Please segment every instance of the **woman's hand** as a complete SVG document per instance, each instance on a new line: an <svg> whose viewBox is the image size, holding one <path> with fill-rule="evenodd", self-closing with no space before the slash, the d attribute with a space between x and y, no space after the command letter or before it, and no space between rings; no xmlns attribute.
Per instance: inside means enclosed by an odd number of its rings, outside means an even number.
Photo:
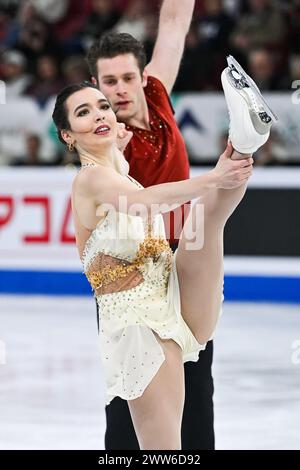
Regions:
<svg viewBox="0 0 300 470"><path fill-rule="evenodd" d="M117 123L118 125L117 144L118 149L123 153L127 145L131 139L134 133L125 129L125 124L123 123Z"/></svg>
<svg viewBox="0 0 300 470"><path fill-rule="evenodd" d="M227 146L224 152L220 157L213 171L214 175L216 179L216 184L217 188L232 189L240 186L244 184L248 180L252 173L254 159L252 157L239 160L232 160L231 157L234 151L231 142L228 142Z"/></svg>

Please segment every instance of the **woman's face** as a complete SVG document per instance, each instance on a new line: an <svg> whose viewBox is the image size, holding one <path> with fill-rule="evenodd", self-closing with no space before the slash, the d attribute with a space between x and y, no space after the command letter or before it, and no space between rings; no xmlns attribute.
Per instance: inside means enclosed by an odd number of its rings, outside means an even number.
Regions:
<svg viewBox="0 0 300 470"><path fill-rule="evenodd" d="M97 153L103 147L109 147L116 143L117 131L117 124L116 117L107 100L99 90L88 87L72 94L66 101L66 106L68 114L68 118L71 130L69 131L62 131L63 138L68 142L74 142L81 148L91 153Z"/></svg>

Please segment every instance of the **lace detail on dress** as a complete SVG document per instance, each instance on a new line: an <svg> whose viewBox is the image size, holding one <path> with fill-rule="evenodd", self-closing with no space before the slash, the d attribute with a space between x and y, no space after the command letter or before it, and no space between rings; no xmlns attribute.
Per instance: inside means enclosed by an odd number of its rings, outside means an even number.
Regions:
<svg viewBox="0 0 300 470"><path fill-rule="evenodd" d="M117 251L113 253L106 248L99 249L90 256L94 244L100 235L100 229L104 231L100 236L106 236L105 231L109 224L118 224L123 220L118 217L114 220L112 214L122 215L118 211L108 212L105 218L94 230L87 241L81 259L84 267L84 271L97 297L103 294L115 293L131 289L145 281L144 268L150 260L155 263L162 260L165 267L165 273L167 276L170 272L172 263L172 251L167 241L164 236L156 236L154 227L155 223L155 218L149 217L143 221L143 241L141 241L135 254L131 259L125 259L125 256ZM138 182L127 176L131 181L140 186Z"/></svg>
<svg viewBox="0 0 300 470"><path fill-rule="evenodd" d="M92 260L86 273L85 273L96 295L100 295L118 292L135 287L144 281L142 274L134 264L130 262L99 252Z"/></svg>
<svg viewBox="0 0 300 470"><path fill-rule="evenodd" d="M148 236L140 245L133 261L131 262L99 252L92 258L85 273L96 295L119 292L125 290L135 287L145 280L141 272L143 267L150 258L155 262L159 260L160 256L164 255L164 260L166 271L170 273L172 261L172 251L167 241L162 237L154 237Z"/></svg>

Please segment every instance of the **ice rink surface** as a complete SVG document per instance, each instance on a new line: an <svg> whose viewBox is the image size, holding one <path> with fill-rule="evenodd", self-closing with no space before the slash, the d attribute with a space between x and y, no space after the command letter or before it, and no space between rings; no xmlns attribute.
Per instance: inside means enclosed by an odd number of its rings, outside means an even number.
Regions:
<svg viewBox="0 0 300 470"><path fill-rule="evenodd" d="M0 296L0 449L103 449L105 424L103 383L96 324L96 310L93 298L77 297ZM215 428L217 449L300 449L300 352L300 309L300 305L244 303L224 303L224 310L215 338L214 376L215 380Z"/></svg>

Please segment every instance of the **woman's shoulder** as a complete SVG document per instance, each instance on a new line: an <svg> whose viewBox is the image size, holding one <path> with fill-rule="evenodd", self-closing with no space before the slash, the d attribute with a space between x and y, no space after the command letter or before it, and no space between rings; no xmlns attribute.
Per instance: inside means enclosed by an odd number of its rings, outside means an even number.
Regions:
<svg viewBox="0 0 300 470"><path fill-rule="evenodd" d="M95 184L99 189L99 185L103 183L107 184L110 181L114 179L116 172L114 169L107 167L103 165L98 165L96 166L92 167L81 168L73 180L72 189L76 191L77 190L86 190L89 192L94 189Z"/></svg>

